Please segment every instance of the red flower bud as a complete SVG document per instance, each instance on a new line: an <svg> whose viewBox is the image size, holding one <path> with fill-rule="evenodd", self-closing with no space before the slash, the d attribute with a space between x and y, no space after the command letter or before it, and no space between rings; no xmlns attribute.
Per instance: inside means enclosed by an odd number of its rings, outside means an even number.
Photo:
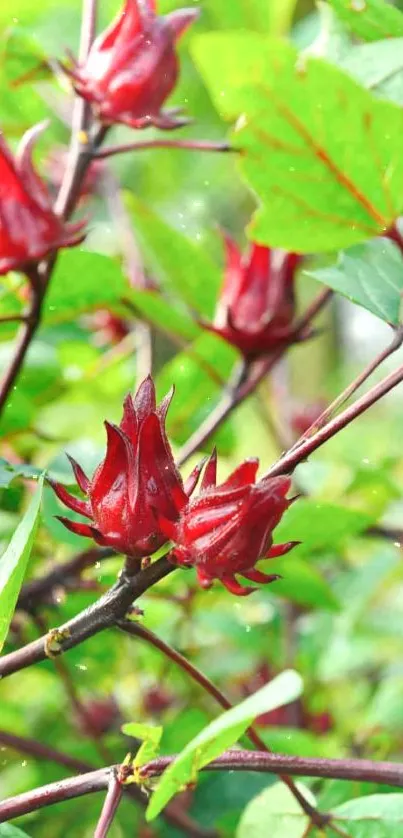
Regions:
<svg viewBox="0 0 403 838"><path fill-rule="evenodd" d="M175 86L179 73L179 64L175 49L176 41L198 15L197 9L184 9L175 11L163 17L156 15L155 0L126 0L124 7L110 27L96 39L84 64L76 64L67 72L71 75L76 91L93 105L97 117L105 124L124 123L138 129L153 125L166 129L179 127L185 122L174 119L174 112L161 112L161 107Z"/></svg>
<svg viewBox="0 0 403 838"><path fill-rule="evenodd" d="M0 134L0 274L4 274L11 270L23 270L31 263L46 257L53 250L78 244L83 238L82 232L84 223L66 224L53 211L51 198L45 185L33 167L32 158L32 149L37 136L43 129L44 125L37 125L25 134L14 158Z"/></svg>
<svg viewBox="0 0 403 838"><path fill-rule="evenodd" d="M161 547L167 539L158 522L158 515L176 520L181 509L188 501L188 496L195 487L201 468L196 468L184 487L179 473L176 468L165 430L165 418L172 396L171 392L157 408L153 381L149 376L143 382L133 399L129 394L125 399L123 417L119 427L106 421L107 441L106 457L96 470L92 480L88 479L79 465L70 457L77 483L88 499L84 500L70 495L62 485L50 482L58 498L72 510L90 519L90 523L82 523L60 517L61 522L74 533L95 539L97 543L136 558L148 555Z"/></svg>
<svg viewBox="0 0 403 838"><path fill-rule="evenodd" d="M295 314L294 285L295 272L302 258L300 255L253 244L247 255L242 255L236 243L229 237L225 235L226 263L224 281L213 324L205 327L213 331L238 348L246 358L251 360L261 355L272 351L284 343L292 341L294 333L293 322Z"/></svg>
<svg viewBox="0 0 403 838"><path fill-rule="evenodd" d="M273 546L272 533L291 501L285 498L291 482L290 477L264 478L255 484L258 460L248 460L241 464L222 485L216 486L216 456L214 452L207 465L201 487L200 495L185 506L176 522L160 518L161 526L167 537L176 543L172 556L179 565L195 566L200 584L205 588L210 587L213 580L218 579L235 595L247 595L256 589L241 586L234 576L239 574L249 580L260 583L266 583L276 580L278 576L269 576L254 568L259 558L272 558L283 555L293 548L297 541Z"/></svg>

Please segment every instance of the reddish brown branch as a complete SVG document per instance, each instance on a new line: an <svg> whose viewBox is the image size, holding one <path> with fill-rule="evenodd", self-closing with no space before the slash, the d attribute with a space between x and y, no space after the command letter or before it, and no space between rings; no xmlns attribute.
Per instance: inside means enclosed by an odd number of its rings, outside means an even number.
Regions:
<svg viewBox="0 0 403 838"><path fill-rule="evenodd" d="M220 142L197 140L174 140L173 139L159 139L141 142L125 144L105 148L97 152L96 159L103 159L123 153L157 149L172 149L213 152L232 152L239 153L239 150L231 146L225 142Z"/></svg>
<svg viewBox="0 0 403 838"><path fill-rule="evenodd" d="M215 408L180 450L177 459L178 465L183 465L195 452L203 447L208 440L217 430L225 419L229 417L236 407L252 394L290 347L290 343L283 346L267 358L257 362L249 368L248 377L236 388L228 388L223 392L221 400ZM310 324L328 303L334 293L330 289L325 289L319 294L296 324L294 336L302 335Z"/></svg>
<svg viewBox="0 0 403 838"><path fill-rule="evenodd" d="M377 783L375 784L403 787L403 764L388 762L375 762L363 759L346 759L306 758L280 754L230 749L207 766L205 770L252 771L274 774L285 772L294 776L303 776ZM158 776L172 763L175 757L161 757L147 764L143 770L145 776L149 777Z"/></svg>
<svg viewBox="0 0 403 838"><path fill-rule="evenodd" d="M0 657L0 677L5 677L56 654L61 654L65 651L76 646L88 638L107 628L112 627L118 619L123 619L134 601L150 587L173 571L174 567L166 558L162 558L130 578L122 575L114 587L92 605L62 626L52 630L49 634L7 655ZM57 642L57 650L54 642L49 646L50 639Z"/></svg>
<svg viewBox="0 0 403 838"><path fill-rule="evenodd" d="M115 816L121 800L123 789L117 778L115 771L112 771L110 776L107 795L106 796L99 820L94 833L94 838L106 838Z"/></svg>
<svg viewBox="0 0 403 838"><path fill-rule="evenodd" d="M169 659L178 665L209 694L213 697L222 708L228 710L233 706L223 693L199 670L180 653L172 648L152 632L138 623L131 621L120 621L116 624L125 632L144 640L160 650ZM317 811L306 799L288 775L280 774L280 778L287 786L304 811L318 827L322 826L328 822L328 816ZM270 753L270 749L260 737L252 725L246 733L252 743L256 748Z"/></svg>

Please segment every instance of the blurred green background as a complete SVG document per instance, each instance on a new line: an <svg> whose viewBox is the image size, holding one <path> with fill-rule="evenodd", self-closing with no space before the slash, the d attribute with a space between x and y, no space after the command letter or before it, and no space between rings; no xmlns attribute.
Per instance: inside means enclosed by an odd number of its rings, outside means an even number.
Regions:
<svg viewBox="0 0 403 838"><path fill-rule="evenodd" d="M400 530L402 517L401 398L389 399L341 434L296 471L296 489L308 495L286 513L275 540L299 539L303 542L289 557L271 564L285 579L240 601L217 585L208 593L198 589L192 571L177 571L141 600L146 625L190 658L236 702L285 668L294 666L304 677L303 700L261 719L261 735L274 750L297 755L342 757L349 754L382 759L400 757L403 738L403 658L401 549L398 534L387 540L370 530L377 526ZM90 218L88 238L80 250L63 253L48 300L44 319L0 425L0 456L12 463L26 462L72 484L66 450L91 472L104 453L103 419L119 420L123 397L141 373L135 317L120 301L123 295L154 324L155 373L160 397L175 383L176 391L167 426L177 448L213 407L236 358L236 351L199 329L191 314L211 317L224 264L219 227L229 230L244 244L244 228L254 208L253 197L241 182L233 155L160 150L123 155L107 164L98 179L96 193L82 202L79 212ZM66 655L64 677L50 661L18 674L1 684L1 728L48 744L100 766L100 741L116 762L123 759L130 745L120 732L122 722L141 721L164 724L163 752L177 752L218 712L211 699L155 650L111 630L88 641ZM369 332L372 346L387 339L388 329L349 304L339 304L321 319L322 332L312 343L292 349L269 381L216 434L222 478L243 457L258 455L264 470L292 437L292 416L317 399L330 400L356 371ZM32 124L48 117L51 121L37 148L37 165L56 187L61 174L52 152L67 145L72 98L65 79L52 77L45 63L77 48L80 23L79 0L15 0L0 7L0 125L12 146ZM182 75L172 103L183 106L194 120L179 136L222 140L228 129L219 119L188 52L193 35L205 30L246 28L278 35L288 32L300 47L310 44L319 32L318 14L311 3L286 0L200 0L201 16L181 45ZM209 774L181 804L205 827L214 826L231 837L246 804L273 781L263 775ZM101 801L95 796L49 808L20 821L31 838L92 836ZM69 533L53 518L61 509L49 489L45 490L42 523L28 573L34 577L91 544ZM0 797L6 797L67 775L63 769L0 746ZM122 559L113 557L86 572L90 590L55 591L55 602L40 612L45 624L57 625L70 618L115 580ZM0 466L0 548L5 548L32 491L32 485ZM140 810L125 799L111 830L111 838L134 835L144 838L179 835L161 819L145 828ZM380 789L368 785L328 781L309 783L325 808ZM16 612L6 649L36 638L41 627L24 612ZM0 281L0 309L7 313L21 306L21 279L11 274ZM164 291L162 302L135 287L138 274L127 275L129 254ZM65 677L99 725L98 745L82 726ZM0 368L6 367L15 333L12 326L0 327ZM299 305L305 305L317 291L317 283L302 275L298 279ZM112 0L100 0L100 26L106 25L118 6ZM130 141L132 131L114 128L115 142ZM160 1L161 13L179 5ZM139 138L158 136L151 129Z"/></svg>

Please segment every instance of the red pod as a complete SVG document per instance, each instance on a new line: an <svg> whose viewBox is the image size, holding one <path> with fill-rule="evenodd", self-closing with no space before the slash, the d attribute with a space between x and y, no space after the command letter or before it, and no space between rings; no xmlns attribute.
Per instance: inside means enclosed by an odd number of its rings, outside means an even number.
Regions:
<svg viewBox="0 0 403 838"><path fill-rule="evenodd" d="M90 523L83 523L60 517L63 524L74 533L92 538L98 543L135 558L147 556L163 545L166 540L164 532L158 521L158 516L175 520L188 501L188 496L196 485L200 468L195 469L184 487L181 477L175 465L165 430L165 419L173 393L168 394L160 405L156 407L155 388L151 377L147 377L140 386L134 398L129 395L125 398L123 416L120 426L105 422L107 434L107 449L105 459L97 468L91 481L84 473L80 466L70 458L78 485L86 497L85 501L70 495L61 484L51 483L58 498L72 510L88 518Z"/></svg>
<svg viewBox="0 0 403 838"><path fill-rule="evenodd" d="M117 19L94 41L85 64L75 63L72 69L67 71L71 76L76 91L93 105L97 117L105 124L124 123L138 130L152 125L167 129L179 127L185 122L174 118L174 112L161 112L162 106L176 84L179 73L179 63L175 48L177 40L198 15L197 9L184 9L175 11L165 16L157 16L155 0L127 0Z"/></svg>
<svg viewBox="0 0 403 838"><path fill-rule="evenodd" d="M255 244L243 255L234 241L227 234L224 238L226 253L226 263L224 281L216 311L213 324L205 326L238 348L245 358L250 360L274 350L293 339L295 311L294 284L295 273L302 259L300 255Z"/></svg>
<svg viewBox="0 0 403 838"><path fill-rule="evenodd" d="M11 270L25 270L31 264L44 258L54 250L75 245L82 241L84 222L66 224L53 210L51 197L44 183L35 170L32 161L32 151L35 140L44 127L42 123L32 128L24 136L14 158L0 134L0 274L4 274Z"/></svg>
<svg viewBox="0 0 403 838"><path fill-rule="evenodd" d="M183 508L177 521L159 519L165 535L175 543L173 558L179 565L195 566L200 584L205 588L210 587L213 580L218 579L235 595L247 595L256 589L242 586L236 579L236 573L253 582L266 583L276 580L279 576L267 575L254 568L259 558L274 558L285 554L294 547L297 541L273 546L273 531L291 502L286 497L291 481L289 477L265 478L255 483L259 460L248 460L241 464L222 485L216 486L216 457L213 453L206 467L199 496L192 500Z"/></svg>

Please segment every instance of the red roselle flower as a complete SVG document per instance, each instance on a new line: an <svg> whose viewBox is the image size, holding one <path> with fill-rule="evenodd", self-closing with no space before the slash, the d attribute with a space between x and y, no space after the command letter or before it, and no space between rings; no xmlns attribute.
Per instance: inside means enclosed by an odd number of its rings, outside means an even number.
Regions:
<svg viewBox="0 0 403 838"><path fill-rule="evenodd" d="M27 131L14 158L0 134L0 274L4 274L11 270L24 270L33 262L40 260L58 248L76 245L83 239L83 222L68 225L54 213L49 193L44 183L34 169L32 161L32 149L38 135L45 127L41 124Z"/></svg>
<svg viewBox="0 0 403 838"><path fill-rule="evenodd" d="M107 443L106 457L96 470L91 481L85 474L80 466L70 457L71 462L78 485L86 497L85 501L70 495L62 485L51 482L52 487L60 500L72 510L90 519L90 523L83 523L59 517L60 521L74 533L92 538L98 543L135 558L147 556L163 545L166 539L157 519L158 515L175 520L188 501L188 496L194 489L200 473L200 466L193 470L184 487L180 475L175 465L165 430L165 419L173 393L169 393L157 408L152 377L147 377L140 386L135 397L127 396L124 403L123 417L119 427L106 421Z"/></svg>
<svg viewBox="0 0 403 838"><path fill-rule="evenodd" d="M248 460L241 464L222 485L216 486L216 456L214 452L207 464L199 496L187 504L176 521L159 518L161 526L167 538L175 542L172 558L178 565L195 566L200 585L208 589L214 579L219 579L232 594L247 595L256 589L242 586L235 578L236 573L253 582L266 583L279 579L278 575L267 575L254 568L259 558L272 558L284 555L299 542L290 542L273 546L273 531L291 502L286 497L291 481L289 477L265 478L255 483L259 460Z"/></svg>
<svg viewBox="0 0 403 838"><path fill-rule="evenodd" d="M85 316L84 321L88 327L93 333L93 338L95 345L103 347L110 345L118 345L130 332L130 328L128 322L106 309L99 309Z"/></svg>
<svg viewBox="0 0 403 838"><path fill-rule="evenodd" d="M238 348L247 360L252 360L263 354L269 353L283 344L293 341L295 309L294 284L295 273L302 259L300 255L255 244L243 255L236 244L229 236L225 235L226 263L224 281L213 324L204 324L209 330L213 331Z"/></svg>
<svg viewBox="0 0 403 838"><path fill-rule="evenodd" d="M184 9L175 11L165 16L156 16L156 0L126 0L124 7L110 27L96 39L84 64L75 63L72 70L66 70L72 78L76 92L91 103L98 118L105 124L124 123L138 130L152 125L167 129L179 127L185 122L174 118L175 111L162 112L161 107L175 86L179 75L179 64L175 49L176 42L198 15L197 9Z"/></svg>

